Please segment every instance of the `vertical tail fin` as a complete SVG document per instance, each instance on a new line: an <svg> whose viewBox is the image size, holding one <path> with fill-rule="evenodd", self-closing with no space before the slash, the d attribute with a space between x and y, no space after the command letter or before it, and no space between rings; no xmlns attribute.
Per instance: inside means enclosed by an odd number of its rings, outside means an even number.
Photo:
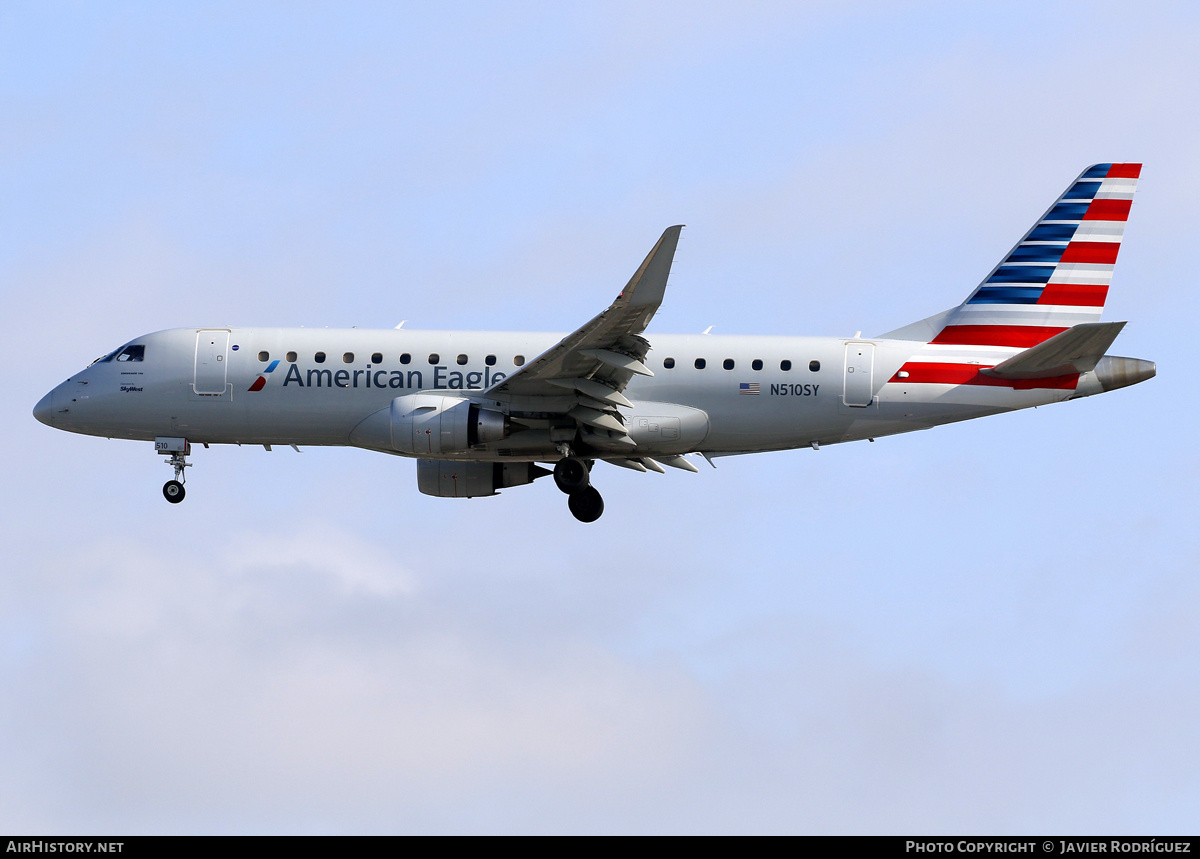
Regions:
<svg viewBox="0 0 1200 859"><path fill-rule="evenodd" d="M884 336L924 334L935 344L1018 347L1029 348L1077 324L1100 320L1142 164L1136 163L1106 163L1091 166L1083 172L961 305L950 311Z"/></svg>

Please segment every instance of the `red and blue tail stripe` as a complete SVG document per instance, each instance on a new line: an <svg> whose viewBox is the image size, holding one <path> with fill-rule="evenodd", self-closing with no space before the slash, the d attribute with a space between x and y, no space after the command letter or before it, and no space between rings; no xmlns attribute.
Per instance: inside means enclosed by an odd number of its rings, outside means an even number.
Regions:
<svg viewBox="0 0 1200 859"><path fill-rule="evenodd" d="M944 327L930 342L934 344L992 346L1029 348L1079 323L1100 320L1141 168L1137 163L1097 163L1083 172L964 302L947 316Z"/></svg>

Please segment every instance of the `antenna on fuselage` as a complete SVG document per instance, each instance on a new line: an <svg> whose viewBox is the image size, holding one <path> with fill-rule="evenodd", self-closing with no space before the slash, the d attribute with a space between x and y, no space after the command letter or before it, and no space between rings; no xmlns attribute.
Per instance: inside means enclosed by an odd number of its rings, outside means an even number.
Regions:
<svg viewBox="0 0 1200 859"><path fill-rule="evenodd" d="M397 325L396 325L394 330L398 330L402 328L407 321L408 320L403 320Z"/></svg>
<svg viewBox="0 0 1200 859"><path fill-rule="evenodd" d="M701 333L704 335L708 335L711 333L712 329L715 326L710 325Z"/></svg>

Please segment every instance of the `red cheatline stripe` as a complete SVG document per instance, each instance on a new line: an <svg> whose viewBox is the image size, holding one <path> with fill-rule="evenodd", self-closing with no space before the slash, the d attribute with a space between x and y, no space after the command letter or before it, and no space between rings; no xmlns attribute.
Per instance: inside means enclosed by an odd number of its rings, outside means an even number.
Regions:
<svg viewBox="0 0 1200 859"><path fill-rule="evenodd" d="M1108 172L1106 178L1139 178L1142 165L1141 163L1113 163Z"/></svg>
<svg viewBox="0 0 1200 859"><path fill-rule="evenodd" d="M927 384L966 384L979 375L980 365L940 363L910 363L903 364L900 371L888 381L896 383ZM909 373L907 378L899 377L900 372Z"/></svg>
<svg viewBox="0 0 1200 859"><path fill-rule="evenodd" d="M260 375L247 391L254 392L262 390L265 385L266 381L265 377Z"/></svg>
<svg viewBox="0 0 1200 859"><path fill-rule="evenodd" d="M1059 262L1066 263L1088 263L1111 264L1115 263L1120 246L1120 242L1099 242L1077 241L1068 244Z"/></svg>
<svg viewBox="0 0 1200 859"><path fill-rule="evenodd" d="M1093 200L1083 216L1083 220L1127 221L1132 200L1100 199Z"/></svg>
<svg viewBox="0 0 1200 859"><path fill-rule="evenodd" d="M1037 304L1042 305L1061 305L1099 307L1104 306L1108 289L1108 285L1066 284L1047 283Z"/></svg>
<svg viewBox="0 0 1200 859"><path fill-rule="evenodd" d="M1028 348L1064 331L1065 327L1026 326L1006 325L952 325L945 328L930 342L934 344L1016 346Z"/></svg>
<svg viewBox="0 0 1200 859"><path fill-rule="evenodd" d="M1037 388L1074 390L1077 386L1079 375L1073 374L1049 378L1017 380L1002 379L981 374L982 366L971 364L911 362L905 364L888 382L900 384L943 384L1006 387L1018 390L1027 390ZM905 379L899 376L900 371L909 375Z"/></svg>

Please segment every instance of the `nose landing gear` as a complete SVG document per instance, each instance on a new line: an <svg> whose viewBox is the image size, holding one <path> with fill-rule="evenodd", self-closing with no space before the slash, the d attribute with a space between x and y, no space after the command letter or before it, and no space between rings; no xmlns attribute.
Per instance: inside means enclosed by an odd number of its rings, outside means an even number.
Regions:
<svg viewBox="0 0 1200 859"><path fill-rule="evenodd" d="M175 504L180 503L186 495L184 485L186 478L184 469L193 465L185 460L190 453L190 444L186 439L172 438L156 438L155 443L156 452L160 454L170 454L167 464L173 466L175 478L165 483L162 490L164 496L168 502Z"/></svg>
<svg viewBox="0 0 1200 859"><path fill-rule="evenodd" d="M577 520L587 523L596 521L603 514L604 504L601 495L590 483L590 463L578 457L568 456L556 462L553 473L555 482L561 491L568 495L568 507Z"/></svg>

